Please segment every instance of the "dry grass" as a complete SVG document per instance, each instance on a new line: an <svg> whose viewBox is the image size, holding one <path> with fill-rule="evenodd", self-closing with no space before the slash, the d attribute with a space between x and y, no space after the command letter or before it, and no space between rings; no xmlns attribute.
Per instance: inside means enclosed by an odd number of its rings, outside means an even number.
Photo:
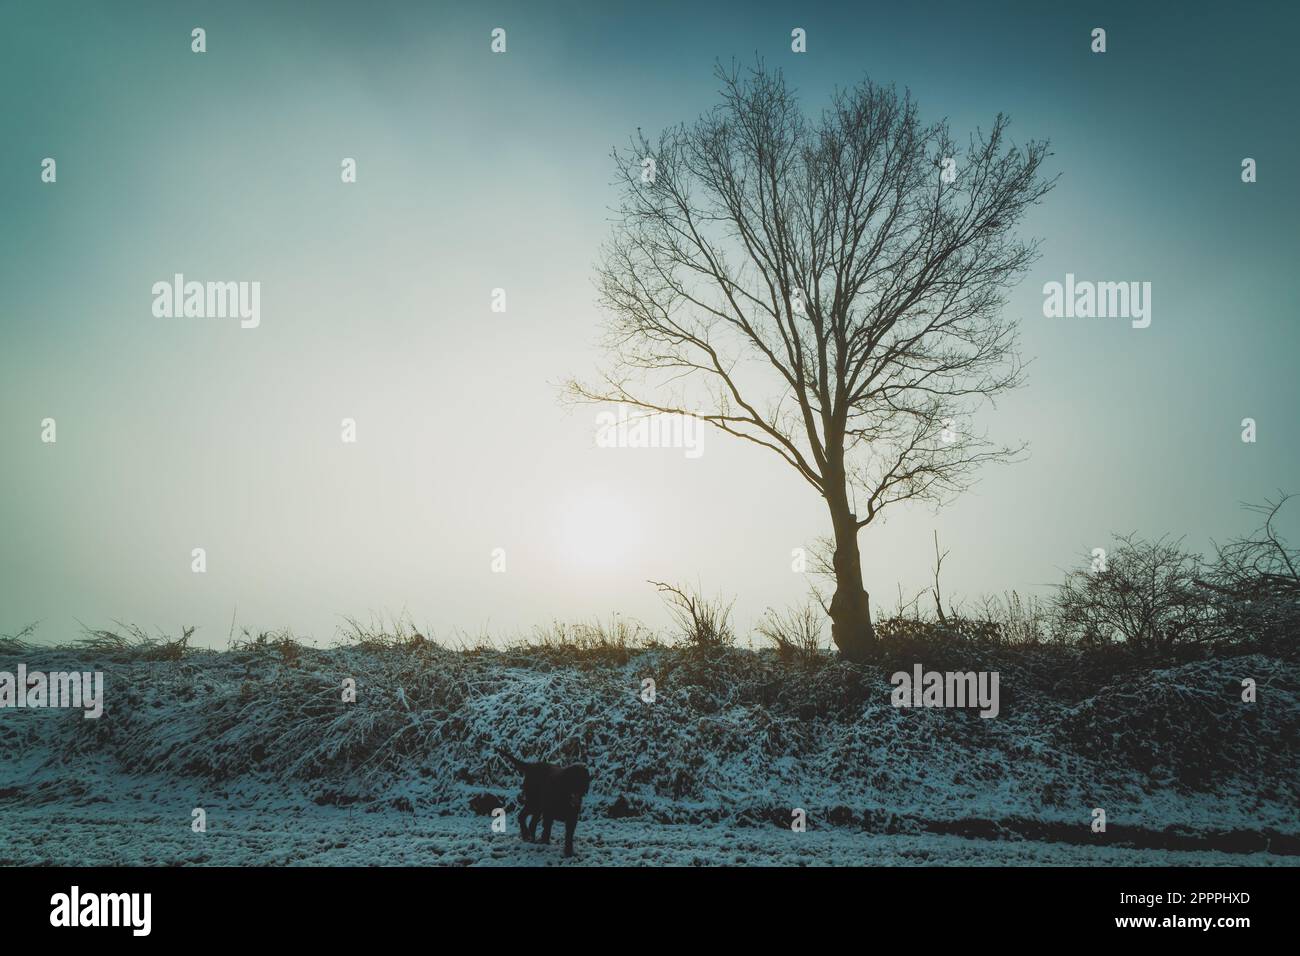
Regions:
<svg viewBox="0 0 1300 956"><path fill-rule="evenodd" d="M824 610L814 602L810 601L801 606L790 609L783 613L769 608L757 628L758 634L775 645L780 660L785 663L815 664L826 655L827 649L823 639L823 631L826 618Z"/></svg>
<svg viewBox="0 0 1300 956"><path fill-rule="evenodd" d="M38 625L34 622L28 624L15 633L7 635L0 635L0 654L23 654L33 646L27 639L33 635Z"/></svg>
<svg viewBox="0 0 1300 956"><path fill-rule="evenodd" d="M138 626L115 621L116 630L83 626L84 636L72 643L74 647L86 651L108 656L149 661L180 661L190 651L189 642L195 631L195 627L183 627L181 637L171 639L162 633L151 635Z"/></svg>

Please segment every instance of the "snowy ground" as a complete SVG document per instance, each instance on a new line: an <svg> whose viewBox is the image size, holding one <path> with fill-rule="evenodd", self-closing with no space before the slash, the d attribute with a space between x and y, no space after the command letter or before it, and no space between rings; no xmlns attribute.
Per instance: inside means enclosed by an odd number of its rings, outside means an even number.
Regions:
<svg viewBox="0 0 1300 956"><path fill-rule="evenodd" d="M880 836L841 826L798 833L776 827L699 826L601 818L580 822L572 860L562 859L562 830L557 827L551 846L523 843L516 832L492 833L490 817L422 815L388 810L369 814L332 808L210 809L206 834L191 832L189 803L126 802L75 807L57 805L0 812L0 865L46 865L369 866L691 866L1100 865L1133 866L1296 865L1300 859L1270 854L1237 855L1210 851L1176 852L1005 840L985 840L929 834Z"/></svg>
<svg viewBox="0 0 1300 956"><path fill-rule="evenodd" d="M104 716L86 721L79 712L23 709L0 712L0 864L119 865L1300 865L1300 775L1297 771L1300 668L1257 656L1100 677L1044 654L999 661L1007 696L997 721L955 711L894 709L883 670L830 664L814 672L781 669L773 660L738 651L708 661L658 650L616 659L566 659L542 652L464 655L433 648L311 651L271 646L166 661L33 648L22 657L49 670L102 668L108 675ZM583 760L594 774L571 862L562 860L562 826L548 848L520 842L513 819L520 778L495 752L503 744L530 759ZM1264 690L1258 705L1242 706L1242 673L1255 676ZM342 677L357 677L356 703L338 698ZM808 832L789 830L793 807L807 809ZM1098 806L1107 813L1107 833L1094 834L1089 823ZM639 697L646 674L659 685L653 705ZM191 832L192 809L207 811L207 833ZM505 808L507 832L493 832L490 810Z"/></svg>

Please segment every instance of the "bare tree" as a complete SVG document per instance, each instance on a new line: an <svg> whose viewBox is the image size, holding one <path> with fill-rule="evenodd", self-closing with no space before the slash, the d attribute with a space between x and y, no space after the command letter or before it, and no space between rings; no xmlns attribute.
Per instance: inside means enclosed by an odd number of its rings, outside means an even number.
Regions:
<svg viewBox="0 0 1300 956"><path fill-rule="evenodd" d="M820 116L806 120L781 74L760 63L748 70L718 68L723 102L696 122L667 129L654 144L638 132L626 150L613 150L622 202L597 275L614 361L595 384L569 383L576 400L628 405L647 413L690 414L778 456L825 499L833 529L835 590L829 609L834 643L846 659L862 659L875 644L869 599L862 580L858 533L894 502L911 499L941 501L967 486L979 463L1013 458L1020 449L998 446L967 426L979 406L1022 380L1014 324L1000 317L1005 293L1035 257L1035 246L1014 237L1016 223L1053 184L1039 178L1047 144L1008 145L1003 115L959 150L944 122L922 125L912 97L868 81L836 93Z"/></svg>

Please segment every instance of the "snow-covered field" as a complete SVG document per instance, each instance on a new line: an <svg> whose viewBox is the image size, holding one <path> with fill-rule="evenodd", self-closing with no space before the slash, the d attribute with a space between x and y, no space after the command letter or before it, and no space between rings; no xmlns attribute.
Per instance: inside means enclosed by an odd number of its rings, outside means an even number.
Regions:
<svg viewBox="0 0 1300 956"><path fill-rule="evenodd" d="M192 833L189 803L127 797L112 802L76 807L59 804L19 810L6 808L0 816L0 865L114 866L118 865L323 866L701 866L1086 865L1296 865L1300 858L1270 854L1241 855L1210 851L1183 852L1072 845L1024 840L985 840L933 834L873 834L844 826L798 833L773 826L661 824L638 820L597 818L579 824L573 859L562 858L562 829L557 829L549 846L522 842L512 826L506 833L493 833L489 817L402 813L392 810L368 813L305 805L273 807L257 811L210 806L207 833Z"/></svg>
<svg viewBox="0 0 1300 956"><path fill-rule="evenodd" d="M29 668L104 670L107 701L97 721L69 711L0 710L0 864L387 865L1296 865L1300 860L1296 743L1300 671L1291 663L1257 656L1090 677L1087 667L1029 653L983 663L1002 670L1003 714L991 721L963 711L894 709L885 669L830 663L813 670L786 669L769 656L734 650L708 660L666 649L586 656L543 650L460 654L433 646L316 650L284 645L192 654L175 660L84 650L29 649L22 658ZM548 847L521 842L514 823L518 777L493 751L502 743L528 759L584 760L594 773L572 860L561 860L562 824ZM1241 675L1258 680L1261 698L1252 706L1239 700ZM789 829L793 808L807 811L808 832ZM1094 807L1107 811L1106 833L1091 830ZM206 833L190 828L195 808L206 813ZM505 832L494 832L492 809L506 810ZM657 682L654 702L642 699L644 677ZM340 699L346 680L356 681L356 702ZM13 669L17 658L0 655L0 671Z"/></svg>

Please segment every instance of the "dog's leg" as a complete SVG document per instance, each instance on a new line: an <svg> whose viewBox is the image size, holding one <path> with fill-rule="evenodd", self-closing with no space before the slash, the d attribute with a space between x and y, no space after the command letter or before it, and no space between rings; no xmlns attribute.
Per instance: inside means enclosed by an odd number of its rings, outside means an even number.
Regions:
<svg viewBox="0 0 1300 956"><path fill-rule="evenodd" d="M565 818L565 842L564 857L570 857L573 855L573 840L577 822L577 815L574 813Z"/></svg>
<svg viewBox="0 0 1300 956"><path fill-rule="evenodd" d="M541 842L544 844L549 844L550 840L552 825L553 821L551 815L543 815L543 830Z"/></svg>
<svg viewBox="0 0 1300 956"><path fill-rule="evenodd" d="M528 815L528 810L526 807L520 811L518 819L520 829L521 837L524 841L531 842L533 838L526 823L526 819Z"/></svg>
<svg viewBox="0 0 1300 956"><path fill-rule="evenodd" d="M529 837L530 842L536 840L537 836L537 829L541 814L535 811L530 818L529 827Z"/></svg>

